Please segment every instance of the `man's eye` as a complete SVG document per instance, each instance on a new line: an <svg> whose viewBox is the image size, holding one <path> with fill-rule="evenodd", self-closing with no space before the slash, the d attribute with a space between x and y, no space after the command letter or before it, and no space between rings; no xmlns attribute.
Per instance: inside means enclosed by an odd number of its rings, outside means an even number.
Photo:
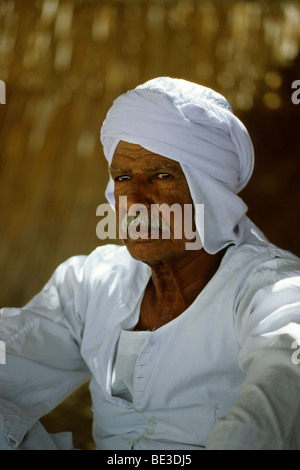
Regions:
<svg viewBox="0 0 300 470"><path fill-rule="evenodd" d="M168 173L163 172L159 173L155 176L159 179L165 179L170 177L172 176Z"/></svg>
<svg viewBox="0 0 300 470"><path fill-rule="evenodd" d="M123 181L131 179L130 178L130 176L126 175L123 175L115 177L114 181L117 182L123 182Z"/></svg>

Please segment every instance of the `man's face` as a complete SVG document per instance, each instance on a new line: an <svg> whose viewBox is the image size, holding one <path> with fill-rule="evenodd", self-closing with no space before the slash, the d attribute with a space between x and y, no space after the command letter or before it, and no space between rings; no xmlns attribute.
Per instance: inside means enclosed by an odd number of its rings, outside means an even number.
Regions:
<svg viewBox="0 0 300 470"><path fill-rule="evenodd" d="M184 204L189 206L193 229L195 232L193 203L185 176L179 163L171 159L153 153L138 145L120 141L115 151L110 168L111 175L114 182L114 190L117 220L121 221L120 232L124 239L124 243L133 258L145 261L160 261L182 255L185 250L186 241L184 226ZM152 217L152 226L146 224L145 209L147 214ZM166 210L157 211L157 207L164 203ZM175 212L168 210L171 206L175 207ZM140 213L142 218L135 219ZM142 212L137 212L140 207Z"/></svg>

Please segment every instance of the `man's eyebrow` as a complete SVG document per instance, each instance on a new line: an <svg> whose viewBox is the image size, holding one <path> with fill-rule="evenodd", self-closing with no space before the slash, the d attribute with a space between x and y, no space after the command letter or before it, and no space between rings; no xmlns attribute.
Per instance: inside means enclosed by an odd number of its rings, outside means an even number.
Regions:
<svg viewBox="0 0 300 470"><path fill-rule="evenodd" d="M180 168L177 166L171 163L164 162L157 165L153 165L140 168L145 172L160 171L161 171L165 169L169 169L175 171L180 172ZM118 168L111 166L110 165L109 170L112 173L123 173L128 172L126 173L133 171L130 169L122 168Z"/></svg>
<svg viewBox="0 0 300 470"><path fill-rule="evenodd" d="M160 164L156 165L152 165L144 167L141 168L142 171L146 173L159 172L167 172L168 170L173 172L177 175L181 175L181 168L176 165L172 163L166 162L161 162ZM119 168L111 166L109 168L109 172L111 175L122 174L132 174L132 169L123 168Z"/></svg>
<svg viewBox="0 0 300 470"><path fill-rule="evenodd" d="M123 168L122 170L121 168L109 167L109 171L111 174L114 173L131 173L131 170L129 169Z"/></svg>
<svg viewBox="0 0 300 470"><path fill-rule="evenodd" d="M142 170L146 172L149 171L149 172L154 171L160 171L166 169L168 169L179 172L181 170L175 165L171 163L167 162L164 162L157 165L147 166L148 167L143 167Z"/></svg>

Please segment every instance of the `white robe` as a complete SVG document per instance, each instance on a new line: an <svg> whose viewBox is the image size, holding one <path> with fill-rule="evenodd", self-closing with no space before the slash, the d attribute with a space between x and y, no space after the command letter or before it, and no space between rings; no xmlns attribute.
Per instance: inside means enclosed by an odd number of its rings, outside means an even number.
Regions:
<svg viewBox="0 0 300 470"><path fill-rule="evenodd" d="M217 272L191 306L177 318L145 336L133 361L128 362L130 381L127 385L131 399L113 390L117 361L116 355L121 332L133 329L138 320L140 303L151 272L146 265L131 258L125 248L112 245L101 246L88 256L75 256L59 266L43 290L23 308L5 308L1 310L0 338L6 344L6 364L0 364L0 449L36 449L71 448L68 436L49 436L37 421L89 378L94 412L94 438L98 449L165 449L300 449L300 367L297 363L297 339L300 345L300 262L298 258L265 242L229 247Z"/></svg>

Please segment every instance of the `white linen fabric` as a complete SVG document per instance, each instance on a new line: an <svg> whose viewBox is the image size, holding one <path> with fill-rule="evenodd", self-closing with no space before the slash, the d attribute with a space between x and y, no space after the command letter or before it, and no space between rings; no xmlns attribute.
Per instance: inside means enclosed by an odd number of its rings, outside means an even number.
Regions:
<svg viewBox="0 0 300 470"><path fill-rule="evenodd" d="M194 205L204 203L204 232L202 225L202 218L196 210L196 225L205 250L210 253L215 253L230 244L238 245L246 240L254 226L246 215L247 207L237 194L245 187L252 173L254 164L254 154L251 139L245 127L233 113L230 104L223 96L209 88L185 80L166 77L159 77L135 88L117 98L108 112L101 129L101 140L107 160L111 163L116 146L120 140L140 145L150 151L179 162L187 179ZM110 178L106 192L107 199L114 207L113 182Z"/></svg>
<svg viewBox="0 0 300 470"><path fill-rule="evenodd" d="M99 449L117 450L128 449L170 450L209 449L300 449L300 366L292 360L294 341L300 341L300 262L298 258L265 242L256 245L242 244L228 248L216 273L191 306L177 318L147 335L138 347L127 388L131 390L131 401L113 394L113 372L122 331L132 330L138 321L140 303L151 273L147 265L133 259L124 247L109 245L98 248L88 256L75 256L59 266L43 290L22 308L2 308L0 319L0 339L6 343L6 364L0 364L0 449L61 449L71 447L66 435L53 437L42 428L37 420L56 406L80 385L91 378L90 386L93 402L95 443Z"/></svg>
<svg viewBox="0 0 300 470"><path fill-rule="evenodd" d="M112 395L122 397L131 402L134 395L134 378L135 368L139 355L145 346L145 342L150 339L151 331L141 331L121 330L116 356L112 371ZM136 308L140 308L139 304Z"/></svg>

